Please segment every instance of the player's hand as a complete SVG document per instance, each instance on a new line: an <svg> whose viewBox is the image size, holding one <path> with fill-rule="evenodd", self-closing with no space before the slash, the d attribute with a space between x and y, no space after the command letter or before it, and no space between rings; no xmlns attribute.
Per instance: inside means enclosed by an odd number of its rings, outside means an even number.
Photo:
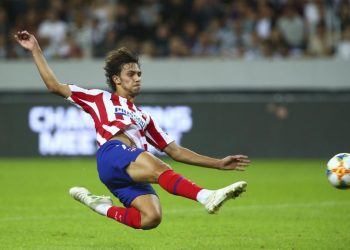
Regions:
<svg viewBox="0 0 350 250"><path fill-rule="evenodd" d="M18 31L16 35L14 36L17 42L24 48L30 51L34 51L32 50L39 47L38 43L36 39L33 35L26 31Z"/></svg>
<svg viewBox="0 0 350 250"><path fill-rule="evenodd" d="M228 156L220 160L218 165L218 169L223 170L233 170L244 171L247 166L249 166L250 162L250 161L248 158L248 156L242 155L233 155L229 156Z"/></svg>

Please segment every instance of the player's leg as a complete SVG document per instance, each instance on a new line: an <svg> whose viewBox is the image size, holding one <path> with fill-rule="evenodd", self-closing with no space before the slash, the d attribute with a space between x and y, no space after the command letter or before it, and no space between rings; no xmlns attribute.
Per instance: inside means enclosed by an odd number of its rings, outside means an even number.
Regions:
<svg viewBox="0 0 350 250"><path fill-rule="evenodd" d="M190 199L197 200L197 195L203 188L198 186L172 170L170 166L162 161L158 158L148 152L143 152L138 156L134 162L130 163L126 170L129 175L135 182L139 182L156 183L160 185L164 189L170 193L188 198Z"/></svg>
<svg viewBox="0 0 350 250"><path fill-rule="evenodd" d="M150 195L145 195L139 196L132 201L131 206L140 211L141 219L141 220L140 224L142 229L151 229L156 227L161 223L162 217L162 211L159 199L156 195L148 194Z"/></svg>
<svg viewBox="0 0 350 250"><path fill-rule="evenodd" d="M118 141L109 141L100 148L97 153L97 167L100 179L106 186L119 200L125 206L113 206L112 201L109 197L95 195L85 188L79 187L74 187L70 189L70 193L73 198L86 205L99 214L104 215L130 227L147 229L156 227L159 223L161 219L160 204L155 192L149 183L134 182L126 172L127 166L136 159L139 154L144 150L130 147Z"/></svg>
<svg viewBox="0 0 350 250"><path fill-rule="evenodd" d="M171 167L153 155L147 152L143 152L138 156L134 162L130 163L126 170L130 177L136 182L158 183L165 190L172 194L181 196L198 201L203 204L209 213L215 213L226 200L238 197L241 193L245 191L246 183L241 181L232 184L226 187L214 191L202 188L172 170Z"/></svg>
<svg viewBox="0 0 350 250"><path fill-rule="evenodd" d="M149 194L137 196L131 203L129 207L114 206L110 197L105 196L101 196L95 195L85 188L81 187L72 187L69 192L72 197L77 200L86 205L94 211L100 214L108 217L128 226L132 227L136 229L151 229L156 227L160 224L162 216L161 208L159 200L157 196L153 194Z"/></svg>
<svg viewBox="0 0 350 250"><path fill-rule="evenodd" d="M128 186L124 187L119 187L115 189L111 188L111 184L107 186L114 195L122 202L126 209L125 214L126 215L122 214L123 218L119 218L120 216L120 208L113 208L108 211L107 216L127 225L134 227L134 228L149 229L156 227L160 223L161 219L161 208L160 203L155 191L150 184L146 183L139 183L131 182Z"/></svg>
<svg viewBox="0 0 350 250"><path fill-rule="evenodd" d="M152 194L148 194L146 195L142 195L137 197L132 201L131 206L127 208L123 207L111 206L107 211L106 216L128 226L132 227L136 229L142 229L146 230L155 228L160 224L162 217L161 207L159 200L157 196Z"/></svg>

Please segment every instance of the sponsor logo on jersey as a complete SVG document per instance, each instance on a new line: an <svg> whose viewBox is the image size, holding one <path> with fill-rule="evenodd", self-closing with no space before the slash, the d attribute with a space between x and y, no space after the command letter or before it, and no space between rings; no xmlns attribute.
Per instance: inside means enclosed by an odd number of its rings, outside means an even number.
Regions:
<svg viewBox="0 0 350 250"><path fill-rule="evenodd" d="M142 113L138 112L133 112L121 107L115 107L115 114L118 114L127 116L136 122L136 124L142 128L143 129L145 129L146 125L146 123L143 118L142 115Z"/></svg>

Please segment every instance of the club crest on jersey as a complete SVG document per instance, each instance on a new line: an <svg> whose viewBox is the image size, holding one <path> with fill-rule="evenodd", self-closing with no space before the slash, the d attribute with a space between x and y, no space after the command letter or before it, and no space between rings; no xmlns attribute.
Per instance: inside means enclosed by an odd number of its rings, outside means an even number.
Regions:
<svg viewBox="0 0 350 250"><path fill-rule="evenodd" d="M124 108L120 107L115 107L115 114L123 115L127 116L133 120L143 129L145 129L146 125L146 122L144 120L141 112L132 112Z"/></svg>

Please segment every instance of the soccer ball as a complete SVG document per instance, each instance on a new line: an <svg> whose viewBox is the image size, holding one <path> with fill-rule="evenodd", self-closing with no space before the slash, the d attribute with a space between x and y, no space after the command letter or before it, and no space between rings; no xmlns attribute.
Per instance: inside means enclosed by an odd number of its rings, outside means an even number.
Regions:
<svg viewBox="0 0 350 250"><path fill-rule="evenodd" d="M339 153L330 159L327 164L327 171L326 171L329 182L335 187L341 189L349 189L350 187L350 154L348 153Z"/></svg>

